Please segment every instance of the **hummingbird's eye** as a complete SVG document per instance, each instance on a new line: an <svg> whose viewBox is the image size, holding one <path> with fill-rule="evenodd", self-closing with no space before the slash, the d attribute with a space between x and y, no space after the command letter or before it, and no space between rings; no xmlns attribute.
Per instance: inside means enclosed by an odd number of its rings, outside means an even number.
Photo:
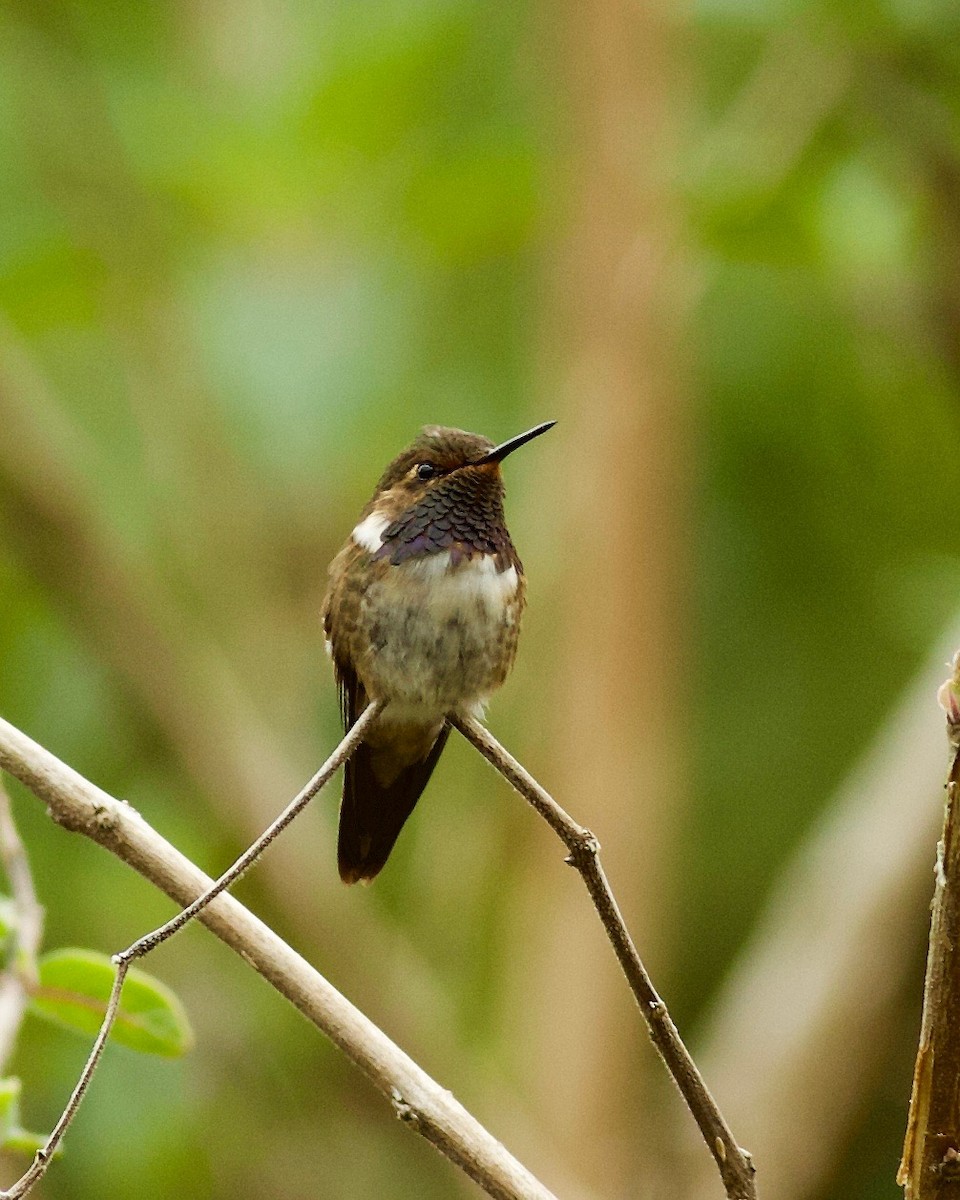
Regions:
<svg viewBox="0 0 960 1200"><path fill-rule="evenodd" d="M415 469L415 473L418 478L422 480L430 479L439 474L439 469L433 464L425 462L417 465Z"/></svg>

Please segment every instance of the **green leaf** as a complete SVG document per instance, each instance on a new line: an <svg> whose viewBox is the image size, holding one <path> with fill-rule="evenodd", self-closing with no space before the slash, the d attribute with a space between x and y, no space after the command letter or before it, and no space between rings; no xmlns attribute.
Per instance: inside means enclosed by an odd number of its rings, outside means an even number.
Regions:
<svg viewBox="0 0 960 1200"><path fill-rule="evenodd" d="M95 1035L100 1028L117 969L107 956L83 949L65 948L42 956L39 962L39 983L31 998L30 1009L34 1014L83 1034ZM154 977L131 968L124 983L119 1010L111 1034L111 1040L135 1050L166 1057L177 1057L187 1052L193 1044L193 1034L183 1006L175 995Z"/></svg>
<svg viewBox="0 0 960 1200"><path fill-rule="evenodd" d="M46 1136L24 1129L20 1124L20 1114L21 1080L17 1077L2 1077L0 1081L0 1149L33 1157L46 1143ZM62 1154L62 1147L58 1147L54 1153L54 1158Z"/></svg>
<svg viewBox="0 0 960 1200"><path fill-rule="evenodd" d="M0 1146L5 1146L9 1138L19 1125L20 1116L19 1105L21 1090L21 1080L17 1077L5 1077L0 1079Z"/></svg>
<svg viewBox="0 0 960 1200"><path fill-rule="evenodd" d="M4 1151L11 1151L28 1157L32 1157L46 1144L47 1136L23 1129L18 1126L11 1129L0 1145ZM59 1158L63 1152L63 1143L60 1143L53 1152L52 1158Z"/></svg>

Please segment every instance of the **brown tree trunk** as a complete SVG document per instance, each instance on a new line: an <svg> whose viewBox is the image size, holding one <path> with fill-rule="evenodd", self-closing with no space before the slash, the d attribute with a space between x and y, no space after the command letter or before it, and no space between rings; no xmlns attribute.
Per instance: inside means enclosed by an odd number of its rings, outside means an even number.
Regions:
<svg viewBox="0 0 960 1200"><path fill-rule="evenodd" d="M665 904L672 840L683 776L679 705L686 611L684 526L689 492L688 418L678 351L680 336L675 206L668 181L674 157L671 100L677 75L665 11L615 0L566 7L559 75L566 99L567 134L559 192L567 196L553 272L543 391L543 413L561 418L543 512L553 514L560 575L552 584L555 673L547 738L551 753L544 779L564 805L600 838L610 879L642 956L659 984L669 937L669 904ZM539 848L531 858L528 899L554 936L524 945L530 1069L535 1072L542 1123L567 1147L585 1179L611 1196L638 1179L643 1141L655 1119L654 1106L644 1102L644 1075L660 1070L604 938L573 877L543 870ZM531 962L530 944L547 945L543 957Z"/></svg>

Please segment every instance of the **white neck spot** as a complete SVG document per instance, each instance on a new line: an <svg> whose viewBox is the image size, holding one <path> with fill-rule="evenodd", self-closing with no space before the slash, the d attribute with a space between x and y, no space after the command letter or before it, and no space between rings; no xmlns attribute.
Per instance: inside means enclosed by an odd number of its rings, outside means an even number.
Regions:
<svg viewBox="0 0 960 1200"><path fill-rule="evenodd" d="M354 528L351 535L354 542L362 548L372 553L378 551L382 544L382 534L391 523L390 519L381 513L375 511L369 515Z"/></svg>

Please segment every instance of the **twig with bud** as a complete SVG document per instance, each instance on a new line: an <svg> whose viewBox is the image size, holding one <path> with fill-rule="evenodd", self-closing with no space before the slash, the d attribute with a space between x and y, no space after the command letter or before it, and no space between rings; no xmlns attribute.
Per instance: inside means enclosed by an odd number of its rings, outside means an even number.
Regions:
<svg viewBox="0 0 960 1200"><path fill-rule="evenodd" d="M630 936L599 859L599 843L592 833L573 820L569 815L476 718L459 714L450 717L450 722L542 816L568 849L567 862L580 873L648 1028L649 1034L690 1110L717 1165L729 1200L756 1200L754 1168L748 1153L739 1147L652 982Z"/></svg>

